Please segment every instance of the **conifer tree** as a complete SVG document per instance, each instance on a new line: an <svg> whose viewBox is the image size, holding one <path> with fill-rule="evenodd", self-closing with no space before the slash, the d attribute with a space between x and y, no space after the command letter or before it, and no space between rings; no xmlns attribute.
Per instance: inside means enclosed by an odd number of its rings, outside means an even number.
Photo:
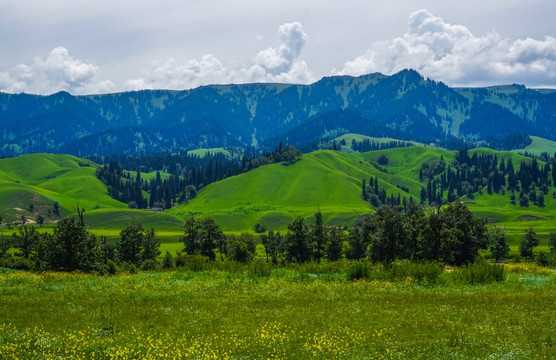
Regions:
<svg viewBox="0 0 556 360"><path fill-rule="evenodd" d="M532 261L534 257L533 250L534 247L539 245L539 240L535 232L531 226L525 232L521 240L520 247L520 252L522 257L529 257Z"/></svg>

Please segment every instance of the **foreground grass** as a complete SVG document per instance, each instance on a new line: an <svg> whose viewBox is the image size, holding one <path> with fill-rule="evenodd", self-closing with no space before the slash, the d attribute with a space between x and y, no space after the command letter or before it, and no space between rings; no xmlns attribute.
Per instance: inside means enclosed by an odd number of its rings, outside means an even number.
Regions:
<svg viewBox="0 0 556 360"><path fill-rule="evenodd" d="M556 280L553 272L521 264L516 266L503 282L486 285L459 285L444 281L434 286L417 285L411 278L395 282L379 281L348 281L337 274L307 274L294 269L274 269L264 277L254 277L246 267L231 268L226 271L177 271L103 277L78 274L5 272L0 278L0 359L73 359L246 358L337 359L474 358L507 359L554 358L556 354Z"/></svg>

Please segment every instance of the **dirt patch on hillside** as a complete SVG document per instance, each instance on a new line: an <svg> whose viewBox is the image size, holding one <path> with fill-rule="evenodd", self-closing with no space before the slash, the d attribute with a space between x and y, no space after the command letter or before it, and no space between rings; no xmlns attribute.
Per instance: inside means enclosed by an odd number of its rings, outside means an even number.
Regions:
<svg viewBox="0 0 556 360"><path fill-rule="evenodd" d="M518 221L528 221L545 220L542 218L537 216L529 215L521 215L515 220Z"/></svg>

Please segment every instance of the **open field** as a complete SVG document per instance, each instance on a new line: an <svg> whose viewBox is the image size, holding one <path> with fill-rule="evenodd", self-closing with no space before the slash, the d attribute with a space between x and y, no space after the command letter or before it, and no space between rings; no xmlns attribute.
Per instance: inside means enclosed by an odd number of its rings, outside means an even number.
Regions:
<svg viewBox="0 0 556 360"><path fill-rule="evenodd" d="M486 285L465 285L441 281L439 285L426 286L416 284L409 278L398 281L349 281L334 273L319 273L317 268L289 268L273 269L266 275L258 276L245 267L232 267L227 270L194 272L180 271L101 277L90 275L50 273L40 274L7 272L0 275L0 357L4 359L28 358L41 359L157 359L161 358L232 359L258 358L319 359L455 359L553 359L556 355L556 282L554 273L545 269L507 274L505 281Z"/></svg>

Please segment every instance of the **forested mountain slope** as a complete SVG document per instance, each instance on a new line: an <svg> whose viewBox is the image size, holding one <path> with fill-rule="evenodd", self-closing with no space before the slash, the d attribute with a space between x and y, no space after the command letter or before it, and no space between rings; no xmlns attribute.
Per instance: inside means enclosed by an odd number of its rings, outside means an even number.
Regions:
<svg viewBox="0 0 556 360"><path fill-rule="evenodd" d="M400 139L442 144L457 140L474 141L492 137L497 138L518 132L547 137L556 141L556 92L531 90L519 85L484 88L451 88L442 83L423 78L415 71L405 70L393 75L371 74L358 77L340 76L328 77L309 85L267 84L215 85L182 91L150 90L101 95L75 96L62 92L47 96L0 93L0 156L11 156L24 153L43 152L69 153L80 156L95 154L105 155L114 153L147 154L163 151L176 152L189 149L231 146L275 147L277 139L298 146L320 139L330 139L349 132L372 136L388 136Z"/></svg>

